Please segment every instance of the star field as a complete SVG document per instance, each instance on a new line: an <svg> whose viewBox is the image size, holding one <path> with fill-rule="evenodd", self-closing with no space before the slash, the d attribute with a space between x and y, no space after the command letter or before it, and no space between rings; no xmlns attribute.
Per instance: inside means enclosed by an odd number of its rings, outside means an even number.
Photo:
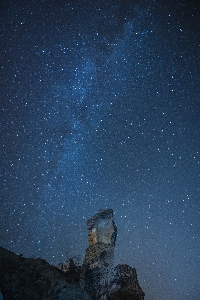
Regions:
<svg viewBox="0 0 200 300"><path fill-rule="evenodd" d="M10 250L28 257L41 257L55 265L73 255L83 259L87 245L86 220L102 208L113 208L115 215L115 220L118 230L115 253L115 263L126 263L137 269L139 283L146 295L145 300L198 300L200 293L199 275L200 265L200 111L200 38L199 23L200 17L198 1L175 0L99 1L86 0L68 1L2 1L1 14L1 115L0 119L1 137L1 191L0 214L0 245Z"/></svg>

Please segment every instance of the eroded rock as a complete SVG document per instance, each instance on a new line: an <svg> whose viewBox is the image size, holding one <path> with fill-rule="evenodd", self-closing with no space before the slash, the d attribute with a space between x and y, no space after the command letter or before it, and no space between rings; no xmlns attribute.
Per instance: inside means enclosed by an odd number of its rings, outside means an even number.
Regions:
<svg viewBox="0 0 200 300"><path fill-rule="evenodd" d="M71 300L91 300L91 298L86 291L82 289L78 283L77 284L72 276L70 280L68 275L68 277L62 272L42 259L25 258L21 255L17 255L10 251L1 247L0 248L0 289L4 300L48 300L62 300L66 299Z"/></svg>
<svg viewBox="0 0 200 300"><path fill-rule="evenodd" d="M137 278L136 270L125 264L114 266L114 251L117 234L117 228L114 222L113 213L112 209L101 210L87 221L88 237L89 246L86 250L85 258L82 266L76 266L73 260L69 259L66 264L60 263L57 268L48 264L45 260L41 259L24 258L23 255L17 255L0 246L0 297L2 296L4 300L42 300L96 300L144 300L144 293L140 287Z"/></svg>
<svg viewBox="0 0 200 300"><path fill-rule="evenodd" d="M125 264L121 264L116 266L115 271L115 276L109 288L108 299L109 300L143 300L145 295L138 283L136 269L131 267Z"/></svg>
<svg viewBox="0 0 200 300"><path fill-rule="evenodd" d="M143 300L145 295L138 283L136 270L127 265L119 265L114 268L114 251L117 234L117 227L114 222L113 213L112 208L107 210L101 210L87 221L88 239L89 247L87 248L82 270L82 277L85 283L85 288L94 300Z"/></svg>

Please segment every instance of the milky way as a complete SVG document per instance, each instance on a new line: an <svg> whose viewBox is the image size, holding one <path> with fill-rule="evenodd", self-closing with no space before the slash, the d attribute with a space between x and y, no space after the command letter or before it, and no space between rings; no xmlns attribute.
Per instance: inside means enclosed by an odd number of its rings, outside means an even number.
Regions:
<svg viewBox="0 0 200 300"><path fill-rule="evenodd" d="M83 259L87 245L86 220L102 208L113 208L118 232L115 254L116 263L127 263L137 269L139 282L146 295L145 300L198 300L200 293L199 275L200 265L200 186L199 182L200 152L200 87L199 50L200 40L199 23L200 17L198 1L175 0L163 1L101 1L20 1L2 1L1 16L1 48L2 52L1 79L1 180L0 245L28 257L41 257L55 265L73 255Z"/></svg>

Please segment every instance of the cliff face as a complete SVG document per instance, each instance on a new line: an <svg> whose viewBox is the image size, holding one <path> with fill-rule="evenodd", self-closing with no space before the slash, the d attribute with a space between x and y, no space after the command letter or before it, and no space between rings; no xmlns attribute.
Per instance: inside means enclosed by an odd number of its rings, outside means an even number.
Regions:
<svg viewBox="0 0 200 300"><path fill-rule="evenodd" d="M0 248L0 288L2 299L7 300L47 300L62 300L66 299L71 300L91 300L91 297L81 288L79 284L75 282L75 278L72 276L68 276L63 272L59 271L57 268L50 265L43 259L37 259L25 258L15 254L1 247Z"/></svg>
<svg viewBox="0 0 200 300"><path fill-rule="evenodd" d="M21 255L17 255L0 246L0 299L5 300L58 300L139 300L144 300L144 293L140 287L137 278L136 270L127 265L118 265L114 268L114 251L117 234L117 228L114 222L113 216L113 212L110 208L109 210L101 210L87 221L88 237L89 246L86 250L85 258L82 266L76 266L71 258L66 264L60 263L57 268L50 265L43 259L39 259L25 258Z"/></svg>

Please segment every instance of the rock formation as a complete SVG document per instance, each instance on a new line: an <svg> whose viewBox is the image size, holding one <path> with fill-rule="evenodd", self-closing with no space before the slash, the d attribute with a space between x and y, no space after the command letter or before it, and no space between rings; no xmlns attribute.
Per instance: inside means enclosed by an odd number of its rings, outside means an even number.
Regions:
<svg viewBox="0 0 200 300"><path fill-rule="evenodd" d="M109 300L143 300L145 295L141 288L140 287L137 278L136 269L129 266L125 264L120 264L115 267L115 276L113 281L109 288L108 299Z"/></svg>
<svg viewBox="0 0 200 300"><path fill-rule="evenodd" d="M89 246L86 250L85 258L83 264L85 287L93 299L105 299L107 293L108 287L114 277L114 252L115 242L117 234L117 228L114 222L113 215L113 211L110 209L106 210L101 210L91 218L87 221L88 237Z"/></svg>
<svg viewBox="0 0 200 300"><path fill-rule="evenodd" d="M87 221L88 239L89 246L86 250L86 253L82 269L82 276L84 280L86 291L91 295L94 300L143 300L145 295L139 285L137 279L136 270L127 265L118 265L115 269L114 264L114 250L117 233L117 228L114 222L112 208L107 210L101 210Z"/></svg>
<svg viewBox="0 0 200 300"><path fill-rule="evenodd" d="M67 276L57 268L48 264L45 260L41 259L24 258L22 255L17 255L1 247L0 248L0 299L9 300L66 300L91 300L91 298L86 291L81 288L79 284L75 282L73 276Z"/></svg>
<svg viewBox="0 0 200 300"><path fill-rule="evenodd" d="M117 234L117 228L114 222L112 209L101 210L87 221L88 237L89 246L86 250L85 258L82 266L76 266L71 258L66 264L60 263L57 268L50 265L43 259L24 258L23 255L17 255L0 246L0 300L38 300L92 300L144 300L144 293L138 284L136 270L125 264L114 266L114 251Z"/></svg>

